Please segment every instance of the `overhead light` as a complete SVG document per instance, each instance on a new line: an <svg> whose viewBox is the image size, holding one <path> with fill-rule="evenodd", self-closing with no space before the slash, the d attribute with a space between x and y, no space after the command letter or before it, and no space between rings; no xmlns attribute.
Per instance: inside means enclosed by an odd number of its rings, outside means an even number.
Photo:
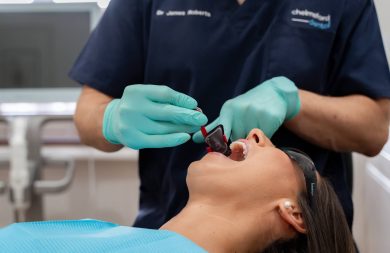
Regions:
<svg viewBox="0 0 390 253"><path fill-rule="evenodd" d="M101 8L107 8L107 7L109 4L110 0L53 0L54 3L97 3L97 5ZM11 1L13 0L8 0Z"/></svg>
<svg viewBox="0 0 390 253"><path fill-rule="evenodd" d="M93 3L97 2L97 0L53 0L54 3Z"/></svg>
<svg viewBox="0 0 390 253"><path fill-rule="evenodd" d="M110 2L110 0L98 0L97 3L100 8L105 8L103 9L107 8Z"/></svg>
<svg viewBox="0 0 390 253"><path fill-rule="evenodd" d="M34 0L0 0L0 4L30 4L34 2Z"/></svg>

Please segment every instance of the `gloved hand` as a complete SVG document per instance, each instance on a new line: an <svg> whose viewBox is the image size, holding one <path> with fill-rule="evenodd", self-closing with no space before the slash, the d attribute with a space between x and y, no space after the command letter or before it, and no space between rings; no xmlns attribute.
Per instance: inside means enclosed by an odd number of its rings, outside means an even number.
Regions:
<svg viewBox="0 0 390 253"><path fill-rule="evenodd" d="M264 82L243 94L224 103L220 112L220 116L205 128L209 131L221 123L224 126L225 134L228 139L235 140L246 137L249 132L254 128L259 128L270 138L282 124L286 120L291 119L298 114L300 107L300 101L298 93L298 89L292 81L284 77L277 77ZM193 140L198 143L202 142L205 140L199 131L193 136Z"/></svg>
<svg viewBox="0 0 390 253"><path fill-rule="evenodd" d="M114 144L122 144L134 149L171 147L179 145L184 143L190 139L189 133L193 133L199 130L201 126L207 123L207 118L204 114L194 110L197 106L197 101L189 96L175 91L167 86L151 85L131 85L125 88L121 99L113 99L107 106L104 113L103 124L103 136L110 142Z"/></svg>

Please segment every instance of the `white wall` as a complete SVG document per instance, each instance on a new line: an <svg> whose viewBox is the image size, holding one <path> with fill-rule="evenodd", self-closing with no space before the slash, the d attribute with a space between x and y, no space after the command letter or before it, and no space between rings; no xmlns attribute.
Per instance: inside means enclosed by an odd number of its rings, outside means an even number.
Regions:
<svg viewBox="0 0 390 253"><path fill-rule="evenodd" d="M353 192L355 210L354 231L354 235L361 252L366 253L388 253L390 248L390 242L389 238L390 230L390 220L388 216L390 212L390 141L382 151L381 154L373 158L368 158L354 153L354 194Z"/></svg>
<svg viewBox="0 0 390 253"><path fill-rule="evenodd" d="M389 16L390 10L390 1L388 0L373 0L376 4L377 10L379 16L382 33L383 39L384 39L385 47L387 54L389 60L390 57L390 14Z"/></svg>
<svg viewBox="0 0 390 253"><path fill-rule="evenodd" d="M368 158L354 153L354 190L353 195L355 211L354 227L353 228L354 236L361 252L364 253L385 253L389 252L390 246L390 219L387 217L390 212L390 140L380 155L374 158ZM378 14L383 38L388 59L390 58L390 0L374 0L376 4Z"/></svg>

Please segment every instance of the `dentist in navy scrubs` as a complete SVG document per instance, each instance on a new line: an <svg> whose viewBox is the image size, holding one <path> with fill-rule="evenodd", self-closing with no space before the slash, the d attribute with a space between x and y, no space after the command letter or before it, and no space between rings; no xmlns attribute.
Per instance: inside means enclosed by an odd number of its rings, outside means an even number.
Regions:
<svg viewBox="0 0 390 253"><path fill-rule="evenodd" d="M105 13L70 72L71 77L83 85L74 119L83 142L103 151L114 152L125 146L139 150L140 208L134 227L157 228L181 210L188 198L185 180L188 165L202 156L205 150L199 130L201 125L207 125L208 130L222 123L230 140L245 138L251 128L261 128L276 145L299 148L311 156L321 174L330 179L342 203L348 222L352 225L353 207L346 180L346 161L343 152L357 152L370 156L378 154L388 138L390 107L390 75L373 0L118 0L112 0ZM198 106L203 109L203 113L193 110Z"/></svg>

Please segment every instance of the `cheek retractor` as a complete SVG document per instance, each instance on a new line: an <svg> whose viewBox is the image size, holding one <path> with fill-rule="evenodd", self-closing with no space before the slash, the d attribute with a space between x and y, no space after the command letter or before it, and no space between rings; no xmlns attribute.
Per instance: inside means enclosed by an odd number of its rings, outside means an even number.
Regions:
<svg viewBox="0 0 390 253"><path fill-rule="evenodd" d="M205 140L205 143L208 145L207 150L209 152L218 152L224 154L225 156L229 156L231 155L231 151L229 145L229 141L226 137L224 133L223 125L219 125L207 133L205 126L201 126L201 132ZM199 107L195 109L198 110L196 111L203 112L202 111Z"/></svg>

